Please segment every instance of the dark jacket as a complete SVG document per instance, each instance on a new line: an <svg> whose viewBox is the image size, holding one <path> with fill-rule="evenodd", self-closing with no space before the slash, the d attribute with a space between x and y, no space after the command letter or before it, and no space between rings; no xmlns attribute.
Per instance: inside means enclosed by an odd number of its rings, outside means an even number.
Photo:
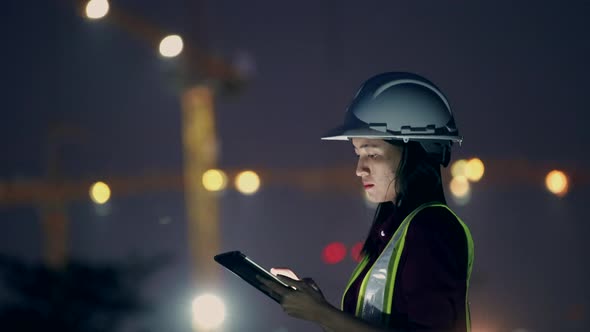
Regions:
<svg viewBox="0 0 590 332"><path fill-rule="evenodd" d="M405 331L445 331L462 332L466 331L466 322L465 297L467 286L467 242L464 230L454 215L445 208L431 207L423 210L416 215L409 226L404 247L398 268L395 284L391 317L388 317L389 326ZM370 235L378 244L378 251L382 252L393 234L403 220L395 210L384 221L374 227ZM361 282L376 258L373 258L353 283L344 297L344 311L354 314Z"/></svg>

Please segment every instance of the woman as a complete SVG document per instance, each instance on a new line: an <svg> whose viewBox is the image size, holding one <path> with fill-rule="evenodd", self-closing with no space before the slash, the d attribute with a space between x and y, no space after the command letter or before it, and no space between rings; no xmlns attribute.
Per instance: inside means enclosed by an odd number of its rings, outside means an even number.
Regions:
<svg viewBox="0 0 590 332"><path fill-rule="evenodd" d="M351 140L358 158L356 171L371 201L379 203L372 226L362 249L362 260L355 270L344 293L339 310L327 302L316 284L310 279L299 280L293 272L287 269L272 269L273 273L297 290L274 289L282 295L281 304L286 312L295 317L315 322L328 331L470 331L470 319L467 295L473 259L473 243L468 228L446 205L441 179L440 166L446 167L450 159L450 148L453 142L461 142L448 102L438 88L422 77L407 73L384 73L371 78L364 83L347 110L344 123L322 139Z"/></svg>

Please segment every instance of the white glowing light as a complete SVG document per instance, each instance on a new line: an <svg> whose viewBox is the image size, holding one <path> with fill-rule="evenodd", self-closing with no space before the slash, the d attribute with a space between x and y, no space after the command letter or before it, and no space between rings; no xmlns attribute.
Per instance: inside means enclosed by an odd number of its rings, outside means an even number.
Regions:
<svg viewBox="0 0 590 332"><path fill-rule="evenodd" d="M102 18L107 15L107 14L109 10L110 6L107 0L92 0L87 3L85 10L87 18L94 19L98 19Z"/></svg>
<svg viewBox="0 0 590 332"><path fill-rule="evenodd" d="M183 42L182 38L178 35L170 35L162 39L159 46L159 51L162 56L167 57L176 57L182 52L183 48Z"/></svg>
<svg viewBox="0 0 590 332"><path fill-rule="evenodd" d="M193 300L192 304L193 324L196 329L214 329L219 327L223 322L225 318L225 306L222 300L217 296L210 294L206 294L197 297Z"/></svg>

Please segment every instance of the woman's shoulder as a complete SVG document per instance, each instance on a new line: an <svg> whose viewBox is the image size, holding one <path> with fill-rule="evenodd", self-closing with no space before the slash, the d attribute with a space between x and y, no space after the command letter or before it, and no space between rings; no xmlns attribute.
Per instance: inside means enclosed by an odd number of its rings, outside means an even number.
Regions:
<svg viewBox="0 0 590 332"><path fill-rule="evenodd" d="M447 208L443 206L435 206L422 209L416 214L409 226L406 237L407 241L407 251L421 252L425 250L436 256L438 261L454 261L461 267L460 272L464 269L468 250L466 233L456 215Z"/></svg>
<svg viewBox="0 0 590 332"><path fill-rule="evenodd" d="M448 207L439 205L437 206L432 206L421 209L414 217L411 222L409 227L408 232L416 234L417 233L429 234L446 237L455 238L459 237L463 238L465 233L463 227L454 213Z"/></svg>

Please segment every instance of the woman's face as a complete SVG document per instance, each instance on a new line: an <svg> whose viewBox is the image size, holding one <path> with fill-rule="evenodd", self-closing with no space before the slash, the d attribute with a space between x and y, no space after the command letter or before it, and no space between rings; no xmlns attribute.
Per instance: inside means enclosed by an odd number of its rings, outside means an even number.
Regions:
<svg viewBox="0 0 590 332"><path fill-rule="evenodd" d="M353 138L352 141L358 160L356 171L356 175L361 178L364 188L370 201L378 203L395 200L395 174L401 159L402 153L402 148L390 144L380 139L357 138Z"/></svg>

